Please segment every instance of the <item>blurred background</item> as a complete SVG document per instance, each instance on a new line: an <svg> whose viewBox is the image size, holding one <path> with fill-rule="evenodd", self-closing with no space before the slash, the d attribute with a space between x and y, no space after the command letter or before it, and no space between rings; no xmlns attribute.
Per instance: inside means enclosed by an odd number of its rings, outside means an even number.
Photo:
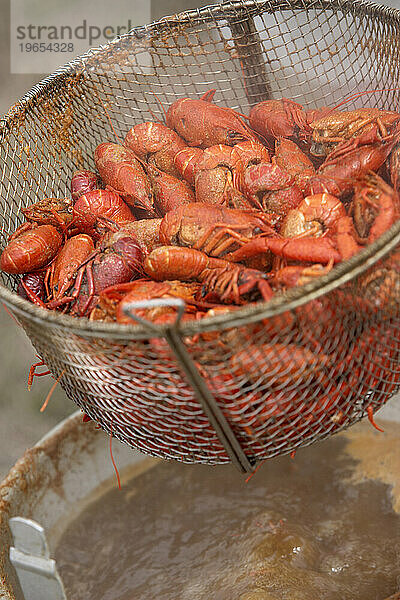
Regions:
<svg viewBox="0 0 400 600"><path fill-rule="evenodd" d="M75 405L67 399L60 387L56 388L45 411L40 414L40 408L54 382L49 376L36 378L31 391L27 391L27 381L30 365L38 360L30 343L25 334L0 304L0 330L1 334L0 357L0 385L2 391L0 395L0 480L4 477L8 470L27 448L31 446L63 418L76 410ZM10 19L12 2L21 9L24 0L0 0L0 117L6 113L10 106L36 83L43 78L46 74L11 74L10 63ZM142 3L148 1L149 10L143 11L153 20L184 10L211 4L212 0L136 0ZM45 15L48 6L54 14L55 6L59 5L61 11L63 0L34 0L40 3ZM384 411L379 412L380 417L400 409L400 397L390 401ZM391 0L391 2L380 2L400 9L400 0ZM137 13L133 12L131 19L133 25L143 24L136 19ZM113 6L113 11L118 11L118 0ZM104 444L109 443L105 435Z"/></svg>

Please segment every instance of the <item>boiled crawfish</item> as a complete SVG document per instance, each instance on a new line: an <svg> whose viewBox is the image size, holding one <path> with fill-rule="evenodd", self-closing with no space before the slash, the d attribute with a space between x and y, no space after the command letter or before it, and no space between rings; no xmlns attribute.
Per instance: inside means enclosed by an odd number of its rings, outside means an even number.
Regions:
<svg viewBox="0 0 400 600"><path fill-rule="evenodd" d="M267 280L267 275L254 269L249 269L240 265L235 265L222 259L212 258L201 252L190 248L183 248L172 246L163 246L154 250L144 261L144 271L148 276L157 281L168 280L197 281L203 284L205 294L211 294L223 302L230 304L239 304L244 302L243 297L248 295L257 288L265 300L270 299L273 294Z"/></svg>
<svg viewBox="0 0 400 600"><path fill-rule="evenodd" d="M185 307L184 318L197 313L195 297L199 292L201 286L197 283L183 283L180 281L165 281L161 282L151 281L141 279L122 286L114 286L103 291L100 295L100 300L99 305L107 308L109 312L112 305L114 305L115 315L117 322L122 323L131 324L135 321L125 313L126 306L133 302L156 299L179 298L185 300ZM144 318L158 324L176 320L176 308L172 306L164 306L145 309L136 310L135 314L140 317Z"/></svg>
<svg viewBox="0 0 400 600"><path fill-rule="evenodd" d="M378 171L385 161L400 138L400 123L397 123L391 134L381 141L376 141L372 143L365 143L361 137L339 144L327 157L314 176L310 177L307 188L307 193L327 192L337 196L351 192L355 181L362 178L369 171Z"/></svg>
<svg viewBox="0 0 400 600"><path fill-rule="evenodd" d="M153 122L146 122L134 126L128 133L125 138L124 145L128 148L133 151L136 156L162 171L175 177L179 177L179 172L175 164L175 158L178 153L187 146L185 141L178 136L176 132L161 123Z"/></svg>
<svg viewBox="0 0 400 600"><path fill-rule="evenodd" d="M106 288L116 284L128 282L142 275L142 267L143 255L137 243L131 238L121 238L114 242L100 243L96 253L88 258L80 268L71 298L74 302L72 308L72 313L81 316L89 314L96 304L100 293Z"/></svg>
<svg viewBox="0 0 400 600"><path fill-rule="evenodd" d="M254 210L248 210L230 209L218 206L196 203L183 206L166 214L160 225L159 238L161 243L166 245L173 244L191 247L202 251L211 256L217 256L221 257L240 243L247 241L253 237L262 233L268 233L274 236L274 215L269 216Z"/></svg>
<svg viewBox="0 0 400 600"><path fill-rule="evenodd" d="M275 163L268 163L262 162L256 165L251 166L246 170L244 182L244 190L247 196L251 201L253 205L266 212L274 213L282 217L286 216L287 212L291 209L295 208L303 200L303 195L300 189L295 182L295 177L280 167Z"/></svg>
<svg viewBox="0 0 400 600"><path fill-rule="evenodd" d="M95 173L87 170L82 170L74 173L74 174L71 180L71 192L72 200L76 201L83 195L93 190L100 188L98 177Z"/></svg>
<svg viewBox="0 0 400 600"><path fill-rule="evenodd" d="M128 206L117 193L109 190L93 190L81 196L76 202L73 208L73 214L75 226L79 231L90 235L95 239L99 239L106 231L136 220Z"/></svg>
<svg viewBox="0 0 400 600"><path fill-rule="evenodd" d="M284 98L279 100L266 100L255 105L250 111L249 120L250 127L259 133L265 141L271 143L273 140L281 138L291 138L299 140L308 140L311 136L312 131L310 123L331 110L325 107L317 109L307 110L301 105L289 99Z"/></svg>
<svg viewBox="0 0 400 600"><path fill-rule="evenodd" d="M173 103L167 111L166 120L167 126L175 130L188 146L196 146L203 148L219 144L229 145L230 146L245 140L251 140L258 141L255 135L239 115L233 110L212 104L212 100L216 90L210 90L203 95L201 99L182 98Z"/></svg>
<svg viewBox="0 0 400 600"><path fill-rule="evenodd" d="M132 238L140 247L144 255L148 254L156 247L160 245L159 235L162 218L158 219L144 219L122 224L119 227L118 231L111 231L103 236L103 242L108 246L119 239L128 237Z"/></svg>
<svg viewBox="0 0 400 600"><path fill-rule="evenodd" d="M353 202L353 217L355 226L361 243L372 243L376 240L388 229L392 226L399 217L400 203L397 192L392 188L380 177L375 173L371 171L355 184L355 192Z"/></svg>
<svg viewBox="0 0 400 600"><path fill-rule="evenodd" d="M251 208L251 205L241 192L239 179L240 173L240 157L231 146L220 144L219 145L211 146L205 150L202 157L196 163L195 185L196 201L209 204L222 205L228 208Z"/></svg>
<svg viewBox="0 0 400 600"><path fill-rule="evenodd" d="M160 215L164 215L170 211L181 206L195 201L195 196L193 191L189 184L173 176L153 167L149 166L147 172L151 185L156 206Z"/></svg>
<svg viewBox="0 0 400 600"><path fill-rule="evenodd" d="M95 248L92 238L84 234L80 234L67 240L54 261L47 271L46 280L49 280L49 286L51 291L52 301L48 304L48 308L55 308L65 303L64 298L67 292L74 283L81 265L85 263L86 259L94 253Z"/></svg>
<svg viewBox="0 0 400 600"><path fill-rule="evenodd" d="M94 155L96 166L104 183L109 186L116 192L121 195L125 202L134 208L140 209L148 211L149 215L154 215L154 205L149 180L145 173L142 165L132 151L120 145L112 143L103 143L96 147Z"/></svg>
<svg viewBox="0 0 400 600"><path fill-rule="evenodd" d="M0 260L0 268L4 271L11 274L22 274L31 272L39 269L47 265L56 255L62 244L62 236L54 226L50 225L40 225L27 231L21 233L12 239L3 251Z"/></svg>
<svg viewBox="0 0 400 600"><path fill-rule="evenodd" d="M364 143L370 143L381 142L387 138L394 126L400 119L400 114L392 111L381 110L374 108L361 108L350 111L335 111L319 119L313 121L310 125L312 132L312 144L309 152L316 156L325 156L331 152L338 144L353 138L359 138L363 139Z"/></svg>
<svg viewBox="0 0 400 600"><path fill-rule="evenodd" d="M174 160L174 165L180 176L192 186L194 186L195 182L195 177L197 166L197 164L203 156L204 152L202 149L194 147L185 147L176 154Z"/></svg>

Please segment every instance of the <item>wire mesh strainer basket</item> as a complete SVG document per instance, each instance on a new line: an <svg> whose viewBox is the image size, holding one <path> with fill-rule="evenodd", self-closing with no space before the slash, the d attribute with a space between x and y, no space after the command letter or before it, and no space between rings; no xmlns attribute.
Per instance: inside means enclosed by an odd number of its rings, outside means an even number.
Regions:
<svg viewBox="0 0 400 600"><path fill-rule="evenodd" d="M251 471L259 460L291 452L342 429L382 406L400 388L399 262L395 251L400 240L399 223L372 245L321 278L282 297L198 322L180 323L167 327L147 325L127 326L76 319L33 306L15 294L17 278L3 274L0 297L18 318L36 349L71 399L105 430L131 446L158 457L211 464L234 462L243 470ZM246 112L257 102L269 98L289 97L308 107L334 105L350 94L366 90L380 90L346 106L376 106L394 110L398 107L400 51L400 12L360 1L241 0L180 14L137 29L70 63L34 87L1 121L0 136L1 245L22 221L19 209L43 197L68 196L71 174L78 168L94 168L93 149L102 141L116 141L110 122L120 138L136 123L163 117L159 102L167 106L181 96L198 97L211 88L217 88L216 102Z"/></svg>

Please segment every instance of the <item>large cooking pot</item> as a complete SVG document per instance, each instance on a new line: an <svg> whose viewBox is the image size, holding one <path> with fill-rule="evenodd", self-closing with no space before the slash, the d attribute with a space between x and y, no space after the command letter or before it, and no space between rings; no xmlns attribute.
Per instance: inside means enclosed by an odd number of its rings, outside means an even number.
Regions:
<svg viewBox="0 0 400 600"><path fill-rule="evenodd" d="M95 500L101 498L116 485L116 477L110 457L108 444L103 432L96 430L93 423L82 423L82 413L76 413L61 423L18 461L0 486L0 600L24 600L15 571L9 560L10 548L13 544L8 520L17 517L34 520L44 528L51 556L53 556L61 536L71 522ZM121 476L122 484L156 466L160 461L143 455L115 441L113 445L113 454ZM375 464L382 463L379 478L388 484L392 484L396 495L396 506L400 507L400 472L381 455L383 445L377 443L369 448L369 453L375 454ZM388 431L394 427L400 429L400 402L395 399L391 404L380 411L378 420ZM354 428L339 435L344 437L353 435ZM40 600L54 600L54 598L43 595ZM400 434L396 453L400 455ZM377 437L390 434L380 434L375 432Z"/></svg>
<svg viewBox="0 0 400 600"><path fill-rule="evenodd" d="M59 537L69 522L79 514L87 504L116 485L115 472L110 458L107 439L102 432L96 429L93 423L82 423L82 413L78 412L62 422L32 448L27 451L11 470L0 487L0 600L31 600L22 594L15 571L10 562L9 555L10 548L13 544L8 520L18 516L35 521L44 528L51 556L56 546ZM113 452L121 477L122 484L133 476L155 465L159 461L147 457L115 441L113 445ZM42 600L55 600L44 596Z"/></svg>

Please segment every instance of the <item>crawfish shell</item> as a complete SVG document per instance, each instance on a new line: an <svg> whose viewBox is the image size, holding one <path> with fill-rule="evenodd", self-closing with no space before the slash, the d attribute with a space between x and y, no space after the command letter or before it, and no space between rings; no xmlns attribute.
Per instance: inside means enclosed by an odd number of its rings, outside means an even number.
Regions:
<svg viewBox="0 0 400 600"><path fill-rule="evenodd" d="M39 223L41 225L51 225L59 229L65 228L72 220L72 201L68 198L61 199L53 198L46 198L25 208L21 208L21 211L27 220Z"/></svg>
<svg viewBox="0 0 400 600"><path fill-rule="evenodd" d="M45 289L43 277L37 273L30 273L22 277L17 289L18 295L24 299L30 301L30 300L22 284L22 280L26 287L30 289L37 297L44 301L45 297Z"/></svg>

